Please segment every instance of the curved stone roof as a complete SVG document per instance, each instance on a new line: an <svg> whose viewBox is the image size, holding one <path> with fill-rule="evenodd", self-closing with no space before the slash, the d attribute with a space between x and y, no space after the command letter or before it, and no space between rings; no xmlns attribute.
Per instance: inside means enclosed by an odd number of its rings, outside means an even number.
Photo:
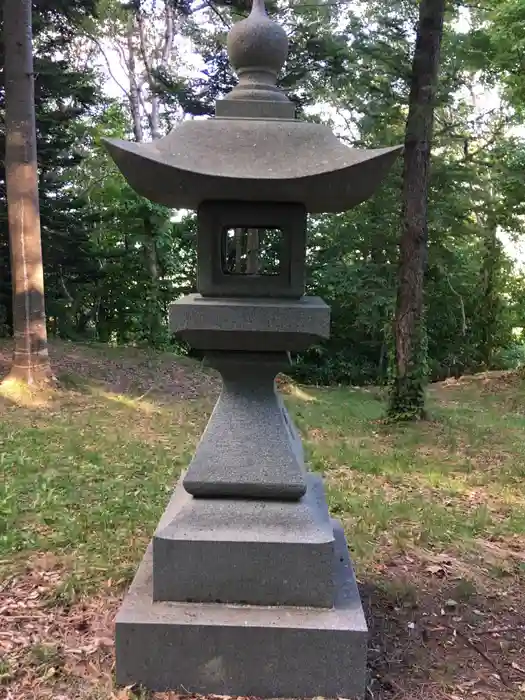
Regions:
<svg viewBox="0 0 525 700"><path fill-rule="evenodd" d="M327 126L295 120L215 119L185 121L165 137L155 142L143 144L118 140L106 140L107 147L118 166L132 187L143 196L167 207L196 209L202 201L211 199L228 200L293 202L304 204L309 213L346 211L370 197L386 175L402 147L367 150L347 148Z"/></svg>
<svg viewBox="0 0 525 700"><path fill-rule="evenodd" d="M152 143L139 143L108 139L106 144L114 160L132 187L144 197L169 207L196 209L204 200L225 200L291 202L303 204L309 213L340 212L350 209L371 196L384 178L402 147L365 150L348 148L324 125L294 120L295 108L275 82L286 58L288 41L284 30L267 16L263 0L254 0L249 18L235 24L228 37L228 49L231 62L239 77L239 84L217 104L216 117L208 120L191 120L184 122L163 138Z"/></svg>

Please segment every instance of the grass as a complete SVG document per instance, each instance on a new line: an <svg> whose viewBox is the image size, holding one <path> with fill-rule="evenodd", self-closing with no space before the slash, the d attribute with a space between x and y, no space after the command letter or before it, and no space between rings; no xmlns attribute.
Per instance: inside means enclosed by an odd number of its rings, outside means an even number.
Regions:
<svg viewBox="0 0 525 700"><path fill-rule="evenodd" d="M293 401L297 420L305 436L312 466L326 475L332 509L344 522L352 536L352 545L362 568L381 555L380 541L394 537L397 549L412 545L440 548L471 549L479 537L490 539L520 535L525 530L525 494L521 486L525 472L525 413L504 414L501 404L507 397L469 395L459 386L454 390L433 389L429 403L434 421L422 424L393 426L382 423L383 406L376 393L344 389L314 391L310 402ZM511 391L522 392L521 382Z"/></svg>
<svg viewBox="0 0 525 700"><path fill-rule="evenodd" d="M384 402L378 390L289 388L285 398L304 437L311 468L325 475L331 512L344 522L371 621L370 699L417 698L421 686L424 698L463 698L461 687L477 689L479 698L523 698L525 675L513 667L525 668L518 641L513 657L502 656L501 648L514 649L513 635L495 640L493 648L468 639L461 648L468 657L463 668L458 646L463 634L457 625L479 632L479 626L519 628L524 621L517 601L525 601L525 489L525 409L522 405L525 384L517 375L498 375L433 386L429 399L431 422L394 426L383 423ZM0 660L0 687L11 687L11 697L44 698L47 686L51 697L94 699L132 697L112 688L110 642L88 653L96 627L99 640L111 638L112 614L144 551L181 469L187 464L213 405L217 384L188 361L177 367L182 397L175 382L167 392L152 381L170 359L135 352L113 351L106 358L100 348L61 347L61 388L42 397L5 386L0 402L0 576L5 582L13 624L2 624L17 642ZM46 620L48 632L28 633L20 609L33 594L35 620ZM65 653L64 629L70 629L81 656ZM78 372L81 362L105 369L103 374ZM386 646L387 639L391 648L375 656L374 644ZM121 370L127 373L126 391L122 391ZM448 645L455 645L451 661Z"/></svg>
<svg viewBox="0 0 525 700"><path fill-rule="evenodd" d="M101 397L92 394L68 395L35 412L26 408L4 412L0 442L0 536L1 558L18 561L37 551L52 552L72 562L72 569L84 582L97 584L102 577L120 579L136 562L162 510L177 474L188 460L203 423L208 406L207 402L187 401L174 402L168 407L159 407L119 397Z"/></svg>

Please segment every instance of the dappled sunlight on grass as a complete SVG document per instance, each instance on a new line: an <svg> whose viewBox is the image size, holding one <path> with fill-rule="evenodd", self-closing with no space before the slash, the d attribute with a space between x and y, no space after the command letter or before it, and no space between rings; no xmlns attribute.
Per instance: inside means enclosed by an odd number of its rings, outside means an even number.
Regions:
<svg viewBox="0 0 525 700"><path fill-rule="evenodd" d="M54 394L54 389L45 387L32 388L25 383L11 377L7 377L0 382L0 397L20 407L40 409L49 406Z"/></svg>
<svg viewBox="0 0 525 700"><path fill-rule="evenodd" d="M101 390L98 392L94 392L100 396L108 400L125 406L132 409L143 412L150 415L154 413L158 413L161 409L158 405L150 401L146 401L141 397L133 397L122 394L118 394Z"/></svg>
<svg viewBox="0 0 525 700"><path fill-rule="evenodd" d="M38 551L60 554L73 577L85 587L96 587L103 578L127 579L141 555L165 506L180 471L188 464L210 409L210 398L180 400L175 398L158 405L153 401L143 401L97 389L91 393L61 389L54 392L51 403L29 411L24 405L3 413L0 437L0 509L2 516L0 527L0 559L7 568L20 565L27 553Z"/></svg>
<svg viewBox="0 0 525 700"><path fill-rule="evenodd" d="M318 398L309 391L304 388L297 385L291 385L290 389L290 393L293 398L299 400L306 402L318 402Z"/></svg>

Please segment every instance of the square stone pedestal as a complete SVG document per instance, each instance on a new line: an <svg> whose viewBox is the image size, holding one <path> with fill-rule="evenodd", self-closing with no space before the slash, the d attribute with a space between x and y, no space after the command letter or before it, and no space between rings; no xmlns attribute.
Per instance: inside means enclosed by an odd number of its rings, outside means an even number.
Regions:
<svg viewBox="0 0 525 700"><path fill-rule="evenodd" d="M206 509L211 506L188 503L185 494L176 493L162 519L120 610L116 622L116 680L121 685L139 684L156 691L175 690L184 693L254 696L271 698L324 696L363 699L365 685L367 627L342 528L337 523L315 515L324 512L327 504L319 500L320 479L309 475L309 489L297 511L312 512L311 531L303 533L321 545L321 558L316 567L323 569L325 547L330 543L332 607L289 605L245 605L216 602L176 602L154 599L154 578L168 553L177 554L178 560L160 573L162 579L175 579L179 570L182 588L175 582L173 590L189 590L182 545L185 531L189 537L188 552L201 524L207 522ZM218 564L218 590L229 590L225 568L230 557L232 569L231 580L245 576L245 550L257 552L257 543L249 532L232 539L230 556L227 544L229 524L221 534L224 562ZM284 560L280 566L284 578L290 578L290 588L296 595L312 573L312 568L301 566L302 549L298 540L294 573ZM195 596L203 596L202 581L207 579L210 591L214 591L213 563L201 559L201 574L195 570ZM284 524L277 522L272 536L272 513L269 509L267 518L262 518L260 536L268 544L272 537L279 552L278 533ZM275 576L265 582L264 562L255 558L252 566L260 572L262 587L279 590ZM289 554L293 560L294 537L281 544L283 559ZM154 547L168 535L168 540L156 554L154 571ZM214 534L201 529L201 540L210 539ZM251 575L254 589L259 587L252 570ZM202 545L194 542L196 549L204 556ZM314 601L316 582L312 580ZM245 529L239 521L239 534Z"/></svg>
<svg viewBox="0 0 525 700"><path fill-rule="evenodd" d="M305 495L298 501L213 498L193 498L179 483L153 537L153 601L168 601L210 603L231 603L245 605L332 607L334 598L334 534L321 479L314 474L305 474L307 487Z"/></svg>

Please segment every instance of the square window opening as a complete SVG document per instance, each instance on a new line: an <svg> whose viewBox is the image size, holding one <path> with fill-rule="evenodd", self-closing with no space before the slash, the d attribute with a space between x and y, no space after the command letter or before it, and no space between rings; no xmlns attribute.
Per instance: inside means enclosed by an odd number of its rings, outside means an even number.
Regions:
<svg viewBox="0 0 525 700"><path fill-rule="evenodd" d="M282 265L284 258L285 235L281 229L265 227L224 227L221 234L221 270L226 275L240 275L248 277L265 277L278 276L283 272Z"/></svg>

